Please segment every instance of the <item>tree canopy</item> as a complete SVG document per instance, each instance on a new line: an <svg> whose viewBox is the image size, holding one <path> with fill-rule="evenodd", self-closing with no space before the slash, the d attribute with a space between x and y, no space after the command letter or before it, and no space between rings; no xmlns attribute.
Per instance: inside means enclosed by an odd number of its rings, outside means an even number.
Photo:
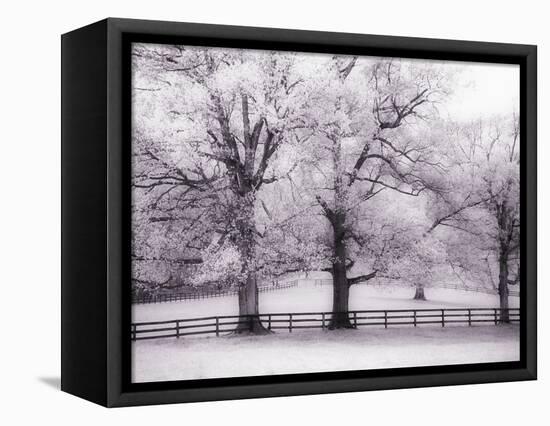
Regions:
<svg viewBox="0 0 550 426"><path fill-rule="evenodd" d="M516 114L486 116L466 121L443 116L439 111L452 97L463 66L431 61L134 43L132 50L132 143L133 282L135 291L155 291L167 287L212 285L238 288L241 313L257 314L257 281L272 281L293 272L328 271L334 276L334 312L346 311L350 285L372 280L393 279L416 287L442 273L464 282L485 280L502 293L519 280L519 126ZM333 328L347 327L346 319L334 319Z"/></svg>

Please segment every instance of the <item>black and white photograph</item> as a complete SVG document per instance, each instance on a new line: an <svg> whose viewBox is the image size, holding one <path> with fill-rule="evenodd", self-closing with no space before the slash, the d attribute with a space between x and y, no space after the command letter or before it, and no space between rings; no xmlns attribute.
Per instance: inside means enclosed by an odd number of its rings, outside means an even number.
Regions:
<svg viewBox="0 0 550 426"><path fill-rule="evenodd" d="M520 357L520 166L519 65L369 56L357 56L136 42L131 44L131 204L132 226L131 257L131 374L133 383L518 361Z"/></svg>
<svg viewBox="0 0 550 426"><path fill-rule="evenodd" d="M91 2L3 2L2 107L2 346L0 367L3 389L1 425L155 426L180 422L191 425L252 426L417 426L537 426L547 417L550 371L543 363L550 350L550 333L541 332L541 324L550 324L549 296L550 264L545 258L550 249L550 166L549 91L544 78L550 74L548 18L542 3L463 0L448 7L435 0L378 2L291 0L263 3L251 0L170 1L98 0Z"/></svg>

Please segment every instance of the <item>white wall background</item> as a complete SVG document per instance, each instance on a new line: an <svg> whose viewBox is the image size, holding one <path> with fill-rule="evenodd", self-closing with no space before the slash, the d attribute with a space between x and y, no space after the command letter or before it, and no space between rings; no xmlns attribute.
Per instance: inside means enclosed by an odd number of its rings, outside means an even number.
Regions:
<svg viewBox="0 0 550 426"><path fill-rule="evenodd" d="M550 213L547 186L550 182L550 172L545 162L549 157L547 117L550 113L549 95L546 77L550 75L548 15L544 1L478 1L463 0L459 2L394 0L377 2L340 0L331 2L286 0L270 2L237 0L169 1L161 0L139 1L4 1L0 7L1 24L0 89L0 265L0 394L0 422L7 425L45 423L90 425L213 424L311 424L322 425L379 424L434 425L497 424L502 425L543 424L548 416L549 371L545 359L549 353L547 282L550 278L550 270L546 259L550 229L544 218ZM539 250L539 382L533 382L267 399L107 410L58 391L60 344L60 34L108 16L348 32L539 44L539 50Z"/></svg>

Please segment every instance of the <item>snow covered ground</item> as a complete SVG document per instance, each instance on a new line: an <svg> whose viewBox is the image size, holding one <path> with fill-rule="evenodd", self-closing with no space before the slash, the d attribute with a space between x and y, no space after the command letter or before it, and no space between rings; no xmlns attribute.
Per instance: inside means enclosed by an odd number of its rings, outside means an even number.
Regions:
<svg viewBox="0 0 550 426"><path fill-rule="evenodd" d="M475 292L430 288L425 289L426 301L420 301L412 300L414 293L414 288L370 286L366 285L356 285L351 287L350 296L350 310L385 309L383 310L400 309L446 308L491 308L499 306L498 296ZM226 296L214 298L152 304L141 304L132 306L132 322L140 322L181 319L207 316L238 315L237 296ZM332 286L316 286L313 281L303 281L299 286L281 290L263 293L259 294L259 308L261 313L293 312L291 313L330 311L332 306ZM519 307L519 297L510 297L510 308Z"/></svg>
<svg viewBox="0 0 550 426"><path fill-rule="evenodd" d="M285 331L265 336L184 337L132 342L133 382L140 382L280 374L419 366L510 361L519 360L519 329L518 325L492 326L461 326L444 328L425 326L414 328L408 326L385 329L371 328L332 331L308 330L290 333ZM498 296L465 291L429 288L425 290L427 301L414 301L414 288L356 285L351 288L350 310L498 307ZM216 298L166 303L133 305L133 322L140 322L238 314L236 295ZM260 294L260 313L331 311L332 288L328 286L316 286L311 282L303 282L297 287ZM519 297L510 297L510 307L519 307Z"/></svg>
<svg viewBox="0 0 550 426"><path fill-rule="evenodd" d="M264 336L234 336L180 339L164 339L133 342L133 382L146 382L279 374L370 369L508 361L519 360L519 327L515 325L493 326L438 328L403 328L326 331L304 331L292 333L281 333Z"/></svg>

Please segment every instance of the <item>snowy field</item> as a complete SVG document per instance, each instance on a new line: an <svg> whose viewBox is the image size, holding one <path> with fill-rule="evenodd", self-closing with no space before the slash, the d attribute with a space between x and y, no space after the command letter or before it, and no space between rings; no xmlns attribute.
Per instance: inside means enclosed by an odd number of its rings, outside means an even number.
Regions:
<svg viewBox="0 0 550 426"><path fill-rule="evenodd" d="M519 327L515 325L498 326L435 328L415 328L368 329L329 331L306 331L274 334L265 336L234 336L187 339L164 339L133 342L133 382L142 382L299 373L407 367L418 366L509 361L519 360Z"/></svg>
<svg viewBox="0 0 550 426"><path fill-rule="evenodd" d="M414 293L414 288L370 286L366 285L356 285L351 287L350 296L350 310L359 310L382 309L386 310L399 309L458 308L499 308L498 296L475 292L446 289L426 288L425 293L427 301L420 301L412 300ZM132 305L132 322L140 322L181 319L207 316L238 315L237 295L187 301ZM259 309L261 313L272 313L289 312L294 313L331 311L332 305L332 286L316 286L311 281L301 283L296 287L259 294ZM510 297L510 308L519 308L519 297Z"/></svg>
<svg viewBox="0 0 550 426"><path fill-rule="evenodd" d="M290 333L283 331L265 336L253 336L191 337L138 341L132 343L133 382L141 382L314 372L491 362L519 360L519 329L518 325L492 326L460 326L443 328L426 326L415 328L408 326L385 329L373 328L331 331L307 330ZM413 301L414 288L357 285L351 288L350 310L498 307L498 296L465 291L429 288L425 290L427 301ZM166 303L133 305L133 322L140 322L238 314L236 296ZM302 283L297 287L260 294L260 313L331 311L332 291L331 286L316 286L311 283ZM519 297L510 297L510 307L519 307Z"/></svg>

